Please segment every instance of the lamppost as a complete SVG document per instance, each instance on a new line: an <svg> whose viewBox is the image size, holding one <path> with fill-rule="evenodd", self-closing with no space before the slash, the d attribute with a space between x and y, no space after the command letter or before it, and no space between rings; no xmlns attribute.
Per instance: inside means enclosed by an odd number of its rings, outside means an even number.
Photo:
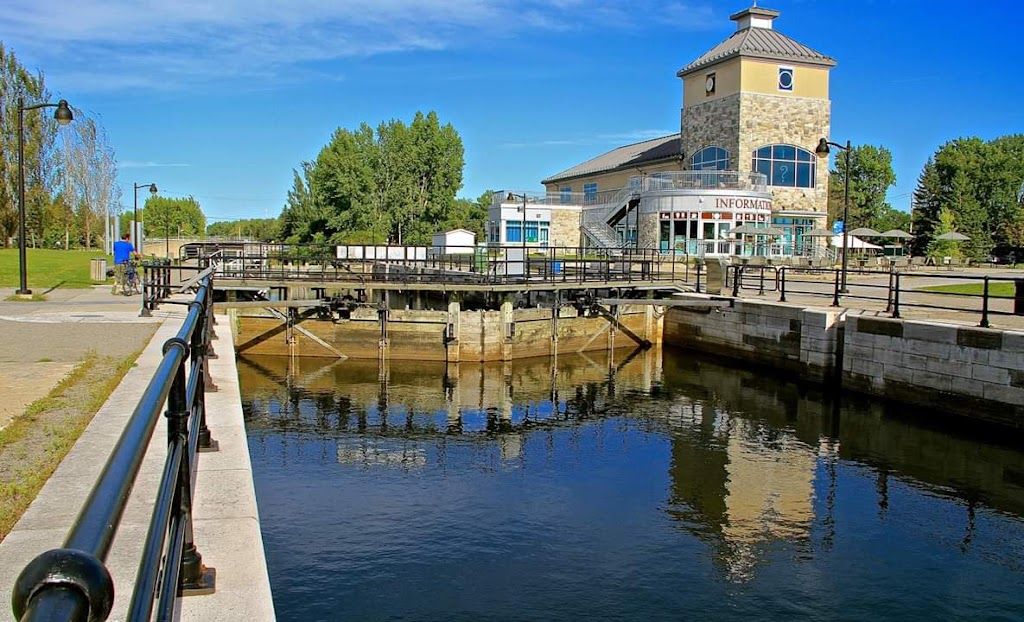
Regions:
<svg viewBox="0 0 1024 622"><path fill-rule="evenodd" d="M524 263L526 259L526 246L527 248L526 232L527 197L525 193L519 194L509 192L507 196L507 201L512 201L521 198L523 202L521 210L522 212L522 225L521 236L523 256Z"/></svg>
<svg viewBox="0 0 1024 622"><path fill-rule="evenodd" d="M140 236L140 231L138 217L138 195L137 193L140 188L148 188L151 195L155 195L158 191L157 187L155 183L151 183L147 184L134 184L134 190L133 194L134 198L133 221L133 241L137 246L136 251L141 253Z"/></svg>
<svg viewBox="0 0 1024 622"><path fill-rule="evenodd" d="M840 293L848 293L847 284L848 236L849 224L848 220L850 179L850 156L852 149L851 143L848 139L845 146L828 140L824 137L819 140L815 153L820 157L827 157L830 151L830 145L843 150L845 154L844 193L842 248L843 252L841 266L841 276Z"/></svg>
<svg viewBox="0 0 1024 622"><path fill-rule="evenodd" d="M60 125L68 125L73 119L73 114L66 100L62 99L56 104L50 103L42 103L25 106L23 97L19 97L18 104L19 109L18 144L19 204L19 288L15 293L19 295L30 295L32 291L27 288L26 224L25 189L24 160L24 111L49 107L56 107L54 117Z"/></svg>

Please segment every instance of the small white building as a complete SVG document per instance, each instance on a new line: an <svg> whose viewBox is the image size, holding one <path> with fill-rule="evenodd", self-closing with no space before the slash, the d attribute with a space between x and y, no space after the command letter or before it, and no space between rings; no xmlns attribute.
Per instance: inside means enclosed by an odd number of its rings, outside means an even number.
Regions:
<svg viewBox="0 0 1024 622"><path fill-rule="evenodd" d="M507 193L503 191L495 191L492 196L492 204L488 212L488 243L493 246L512 247L527 247L532 249L554 247L578 247L581 241L580 232L581 203L565 196L540 193Z"/></svg>
<svg viewBox="0 0 1024 622"><path fill-rule="evenodd" d="M431 252L433 254L443 254L447 255L460 254L473 254L476 243L476 233L462 228L445 232L441 232L433 234Z"/></svg>

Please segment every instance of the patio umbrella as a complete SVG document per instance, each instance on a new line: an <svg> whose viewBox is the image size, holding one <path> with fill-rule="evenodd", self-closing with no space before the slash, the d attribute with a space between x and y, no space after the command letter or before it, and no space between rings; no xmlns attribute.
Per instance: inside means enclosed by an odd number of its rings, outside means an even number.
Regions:
<svg viewBox="0 0 1024 622"><path fill-rule="evenodd" d="M848 244L850 249L880 249L881 247L864 241L856 237L848 235ZM837 235L832 237L831 244L834 247L843 248L843 235Z"/></svg>
<svg viewBox="0 0 1024 622"><path fill-rule="evenodd" d="M817 228L806 232L804 234L805 237L831 237L835 234L831 230L822 228Z"/></svg>
<svg viewBox="0 0 1024 622"><path fill-rule="evenodd" d="M756 234L763 233L763 230L753 225L747 224L743 224L727 231L726 234L752 235Z"/></svg>
<svg viewBox="0 0 1024 622"><path fill-rule="evenodd" d="M881 237L884 237L900 239L912 239L914 236L911 234L906 232L899 229L892 229L881 233Z"/></svg>
<svg viewBox="0 0 1024 622"><path fill-rule="evenodd" d="M768 226L770 227L762 228L758 229L757 233L763 235L780 236L785 235L785 231L778 227Z"/></svg>
<svg viewBox="0 0 1024 622"><path fill-rule="evenodd" d="M937 240L964 241L972 239L967 236L956 231L942 234L936 237Z"/></svg>
<svg viewBox="0 0 1024 622"><path fill-rule="evenodd" d="M850 231L848 235L851 235L865 237L881 237L883 234L872 229L868 227L862 227Z"/></svg>

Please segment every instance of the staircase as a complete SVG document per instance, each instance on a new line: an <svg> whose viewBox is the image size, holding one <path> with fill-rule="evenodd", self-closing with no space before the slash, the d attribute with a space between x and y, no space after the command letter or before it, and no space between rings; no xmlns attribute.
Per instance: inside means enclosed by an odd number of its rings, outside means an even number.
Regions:
<svg viewBox="0 0 1024 622"><path fill-rule="evenodd" d="M639 193L639 189L633 188L624 188L609 201L599 205L584 208L582 213L581 226L582 231L591 244L598 248L621 249L623 244L619 242L617 232L607 224L610 217L625 206L635 196Z"/></svg>

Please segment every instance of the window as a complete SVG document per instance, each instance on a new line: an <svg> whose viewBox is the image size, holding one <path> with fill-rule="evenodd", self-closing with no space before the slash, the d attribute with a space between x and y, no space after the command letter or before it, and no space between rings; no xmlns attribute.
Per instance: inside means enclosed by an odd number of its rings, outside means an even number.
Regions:
<svg viewBox="0 0 1024 622"><path fill-rule="evenodd" d="M790 145L771 145L760 148L754 152L752 163L752 170L766 175L768 185L773 186L807 188L815 187L816 158L813 153L804 149Z"/></svg>
<svg viewBox="0 0 1024 622"><path fill-rule="evenodd" d="M711 146L700 150L691 157L691 169L695 171L704 170L726 170L728 166L729 155L727 150L719 147Z"/></svg>
<svg viewBox="0 0 1024 622"><path fill-rule="evenodd" d="M793 91L794 81L794 69L791 67L780 67L778 69L778 87L780 91L791 92Z"/></svg>
<svg viewBox="0 0 1024 622"><path fill-rule="evenodd" d="M584 185L584 204L592 204L597 202L597 183L588 183Z"/></svg>
<svg viewBox="0 0 1024 622"><path fill-rule="evenodd" d="M538 242L538 221L526 221L526 241L529 243L534 243Z"/></svg>
<svg viewBox="0 0 1024 622"><path fill-rule="evenodd" d="M507 221L506 226L506 242L522 242L522 228L520 222Z"/></svg>
<svg viewBox="0 0 1024 622"><path fill-rule="evenodd" d="M572 195L572 188L567 186L560 188L560 200L562 204L571 204Z"/></svg>

